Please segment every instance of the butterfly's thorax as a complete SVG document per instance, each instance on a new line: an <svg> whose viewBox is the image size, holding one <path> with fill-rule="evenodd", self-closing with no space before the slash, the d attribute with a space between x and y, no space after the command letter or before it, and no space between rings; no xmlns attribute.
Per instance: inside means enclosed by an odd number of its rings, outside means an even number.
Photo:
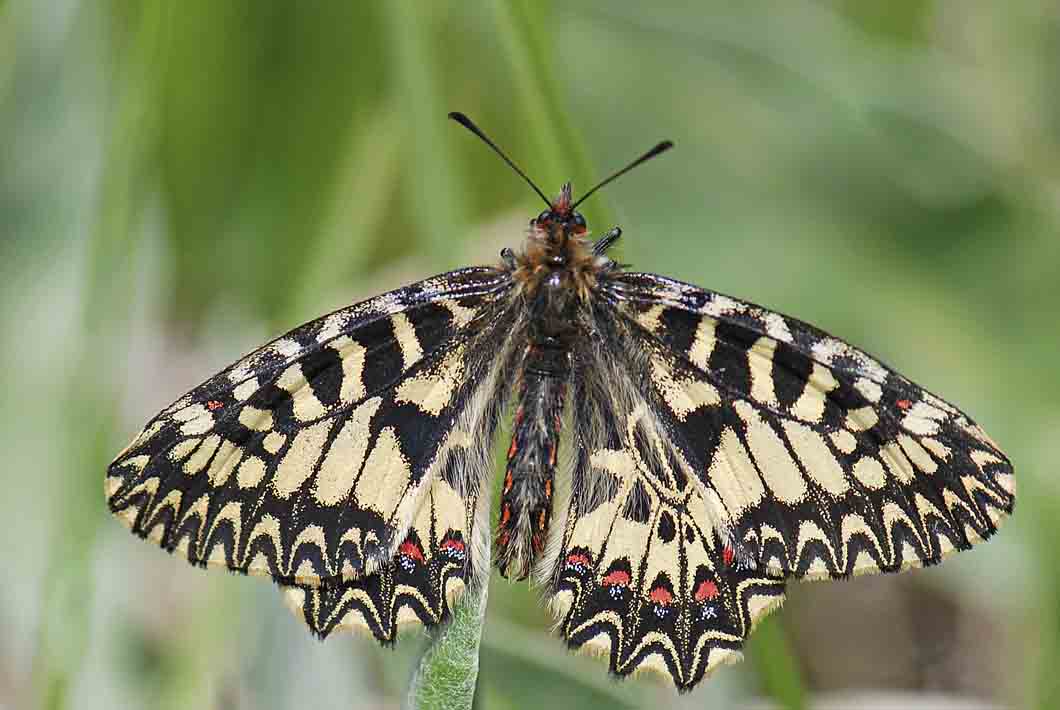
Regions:
<svg viewBox="0 0 1060 710"><path fill-rule="evenodd" d="M591 245L585 238L585 228L576 228L569 224L533 224L522 252L516 255L512 277L527 299L534 299L543 288L550 292L549 300L554 303L560 294L569 294L564 297L587 301L597 283L600 272L613 262L605 257L594 254Z"/></svg>

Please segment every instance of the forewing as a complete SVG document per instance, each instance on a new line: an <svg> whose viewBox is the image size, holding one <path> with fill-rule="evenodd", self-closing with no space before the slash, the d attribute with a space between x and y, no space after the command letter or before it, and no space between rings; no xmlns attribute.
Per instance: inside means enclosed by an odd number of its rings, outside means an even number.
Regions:
<svg viewBox="0 0 1060 710"><path fill-rule="evenodd" d="M978 425L956 407L916 385L863 352L800 321L657 275L625 273L604 285L602 293L626 318L630 339L644 342L646 377L658 414L709 497L717 498L734 532L737 550L772 575L806 578L837 577L930 564L991 536L1014 503L1012 464Z"/></svg>
<svg viewBox="0 0 1060 710"><path fill-rule="evenodd" d="M505 333L510 281L496 270L480 268L451 272L346 308L301 326L248 355L174 403L151 421L109 468L105 486L110 509L138 535L180 552L194 563L223 565L237 571L271 576L281 583L313 586L368 576L391 561L439 472L445 468L453 450L456 423L469 414L476 399L474 383L481 381L508 339ZM469 445L489 450L489 440Z"/></svg>

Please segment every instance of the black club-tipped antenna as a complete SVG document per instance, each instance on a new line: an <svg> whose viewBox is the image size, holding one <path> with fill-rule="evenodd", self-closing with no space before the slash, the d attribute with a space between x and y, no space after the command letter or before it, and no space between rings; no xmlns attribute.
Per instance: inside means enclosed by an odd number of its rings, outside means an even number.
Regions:
<svg viewBox="0 0 1060 710"><path fill-rule="evenodd" d="M466 128L473 133L489 146L519 175L524 179L550 208L553 204L536 185L511 159L464 114L459 112L449 112L448 117Z"/></svg>
<svg viewBox="0 0 1060 710"><path fill-rule="evenodd" d="M668 150L674 146L672 141L666 140L659 143L647 152L622 169L609 176L600 182L586 193L570 207L572 211L600 188L616 179L642 163Z"/></svg>

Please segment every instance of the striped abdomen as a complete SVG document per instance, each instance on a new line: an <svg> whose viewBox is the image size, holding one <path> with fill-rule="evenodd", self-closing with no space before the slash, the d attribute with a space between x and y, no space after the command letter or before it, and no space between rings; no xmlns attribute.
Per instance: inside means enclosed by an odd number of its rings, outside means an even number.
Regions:
<svg viewBox="0 0 1060 710"><path fill-rule="evenodd" d="M501 497L499 525L497 533L498 567L502 574L520 579L526 578L535 559L543 550L550 521L563 408L565 398L569 356L567 351L534 345L529 349L519 384L519 399L514 419L513 434L507 457L507 464Z"/></svg>

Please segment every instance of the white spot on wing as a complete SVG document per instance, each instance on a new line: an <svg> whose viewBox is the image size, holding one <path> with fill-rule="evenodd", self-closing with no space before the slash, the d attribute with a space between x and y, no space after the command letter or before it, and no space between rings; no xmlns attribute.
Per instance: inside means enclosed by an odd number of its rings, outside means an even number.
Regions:
<svg viewBox="0 0 1060 710"><path fill-rule="evenodd" d="M261 458L253 456L247 456L242 462L237 470L236 476L238 485L242 488L251 488L257 486L261 481L265 473L265 465Z"/></svg>
<svg viewBox="0 0 1060 710"><path fill-rule="evenodd" d="M273 418L271 412L247 405L240 410L238 418L240 423L247 428L256 431L268 431L272 429L273 425Z"/></svg>
<svg viewBox="0 0 1060 710"><path fill-rule="evenodd" d="M234 397L240 401L244 401L250 398L259 388L259 384L257 378L251 377L234 388L233 393Z"/></svg>
<svg viewBox="0 0 1060 710"><path fill-rule="evenodd" d="M746 449L733 429L727 427L722 433L711 464L708 471L708 478L727 508L733 516L737 516L747 509L757 504L763 497L765 490Z"/></svg>
<svg viewBox="0 0 1060 710"><path fill-rule="evenodd" d="M785 320L782 316L776 313L769 312L765 312L763 316L766 333L771 337L777 340L788 343L792 342L792 336Z"/></svg>
<svg viewBox="0 0 1060 710"><path fill-rule="evenodd" d="M392 328L402 354L404 370L407 370L423 357L423 351L413 326L404 313L396 313L391 318Z"/></svg>
<svg viewBox="0 0 1060 710"><path fill-rule="evenodd" d="M882 387L876 382L866 378L858 378L854 384L856 390L872 403L878 403L882 395Z"/></svg>
<svg viewBox="0 0 1060 710"><path fill-rule="evenodd" d="M807 490L806 482L781 439L768 423L762 419L752 405L744 401L737 401L734 407L747 426L747 438L748 444L763 478L776 498L786 503L797 503L805 497Z"/></svg>
<svg viewBox="0 0 1060 710"><path fill-rule="evenodd" d="M387 518L393 513L406 491L412 473L410 464L401 450L399 441L393 427L385 427L379 434L375 445L370 453L355 487L355 495L359 504L373 508Z"/></svg>
<svg viewBox="0 0 1060 710"><path fill-rule="evenodd" d="M353 486L354 480L363 464L369 440L369 425L382 401L378 396L366 401L353 411L333 441L319 469L313 491L315 498L323 505L333 505L345 500Z"/></svg>
<svg viewBox="0 0 1060 710"><path fill-rule="evenodd" d="M813 363L810 376L804 389L791 409L793 415L801 419L812 423L820 421L824 413L826 400L826 395L837 387L838 383L829 369L817 363Z"/></svg>
<svg viewBox="0 0 1060 710"><path fill-rule="evenodd" d="M667 363L659 357L652 357L651 372L653 382L677 418L683 420L693 411L704 405L715 405L720 403L720 397L716 389L705 380L695 379L684 382L677 382Z"/></svg>
<svg viewBox="0 0 1060 710"><path fill-rule="evenodd" d="M710 356L716 343L716 321L710 317L702 317L698 325L688 356L690 361L702 370L707 370Z"/></svg>
<svg viewBox="0 0 1060 710"><path fill-rule="evenodd" d="M470 323L475 317L477 313L476 309L469 307L462 306L457 300L447 299L439 302L443 307L450 311L454 323L459 327L463 327Z"/></svg>
<svg viewBox="0 0 1060 710"><path fill-rule="evenodd" d="M277 466L272 483L275 494L280 498L286 498L299 488L311 474L322 453L323 446L333 424L329 419L298 431L283 458Z"/></svg>
<svg viewBox="0 0 1060 710"><path fill-rule="evenodd" d="M793 421L784 421L784 430L807 475L831 495L838 496L845 494L849 486L843 469L829 448L823 436L803 424Z"/></svg>
<svg viewBox="0 0 1060 710"><path fill-rule="evenodd" d="M886 483L886 476L883 467L877 459L869 456L865 456L857 461L853 467L853 474L862 484L871 489L881 489Z"/></svg>
<svg viewBox="0 0 1060 710"><path fill-rule="evenodd" d="M315 339L320 343L323 343L333 339L342 334L347 317L346 312L337 312L326 317Z"/></svg>
<svg viewBox="0 0 1060 710"><path fill-rule="evenodd" d="M285 358L293 357L299 354L303 348L296 341L286 338L281 338L272 344L272 350Z"/></svg>
<svg viewBox="0 0 1060 710"><path fill-rule="evenodd" d="M759 337L748 352L748 359L751 382L751 395L756 401L776 407L777 403L772 372L773 366L773 358L778 341L768 337Z"/></svg>
<svg viewBox="0 0 1060 710"><path fill-rule="evenodd" d="M430 371L423 371L401 383L395 395L395 401L399 403L413 403L426 413L436 416L449 404L463 375L462 348L448 354L439 366Z"/></svg>
<svg viewBox="0 0 1060 710"><path fill-rule="evenodd" d="M857 443L856 439L852 433L844 429L839 429L830 434L833 444L842 452L846 454L850 454L856 449Z"/></svg>
<svg viewBox="0 0 1060 710"><path fill-rule="evenodd" d="M366 355L366 350L362 345L346 336L340 336L332 341L330 347L336 350L341 359L343 375L339 396L340 400L343 404L348 404L364 399L366 391L363 379L363 372Z"/></svg>

